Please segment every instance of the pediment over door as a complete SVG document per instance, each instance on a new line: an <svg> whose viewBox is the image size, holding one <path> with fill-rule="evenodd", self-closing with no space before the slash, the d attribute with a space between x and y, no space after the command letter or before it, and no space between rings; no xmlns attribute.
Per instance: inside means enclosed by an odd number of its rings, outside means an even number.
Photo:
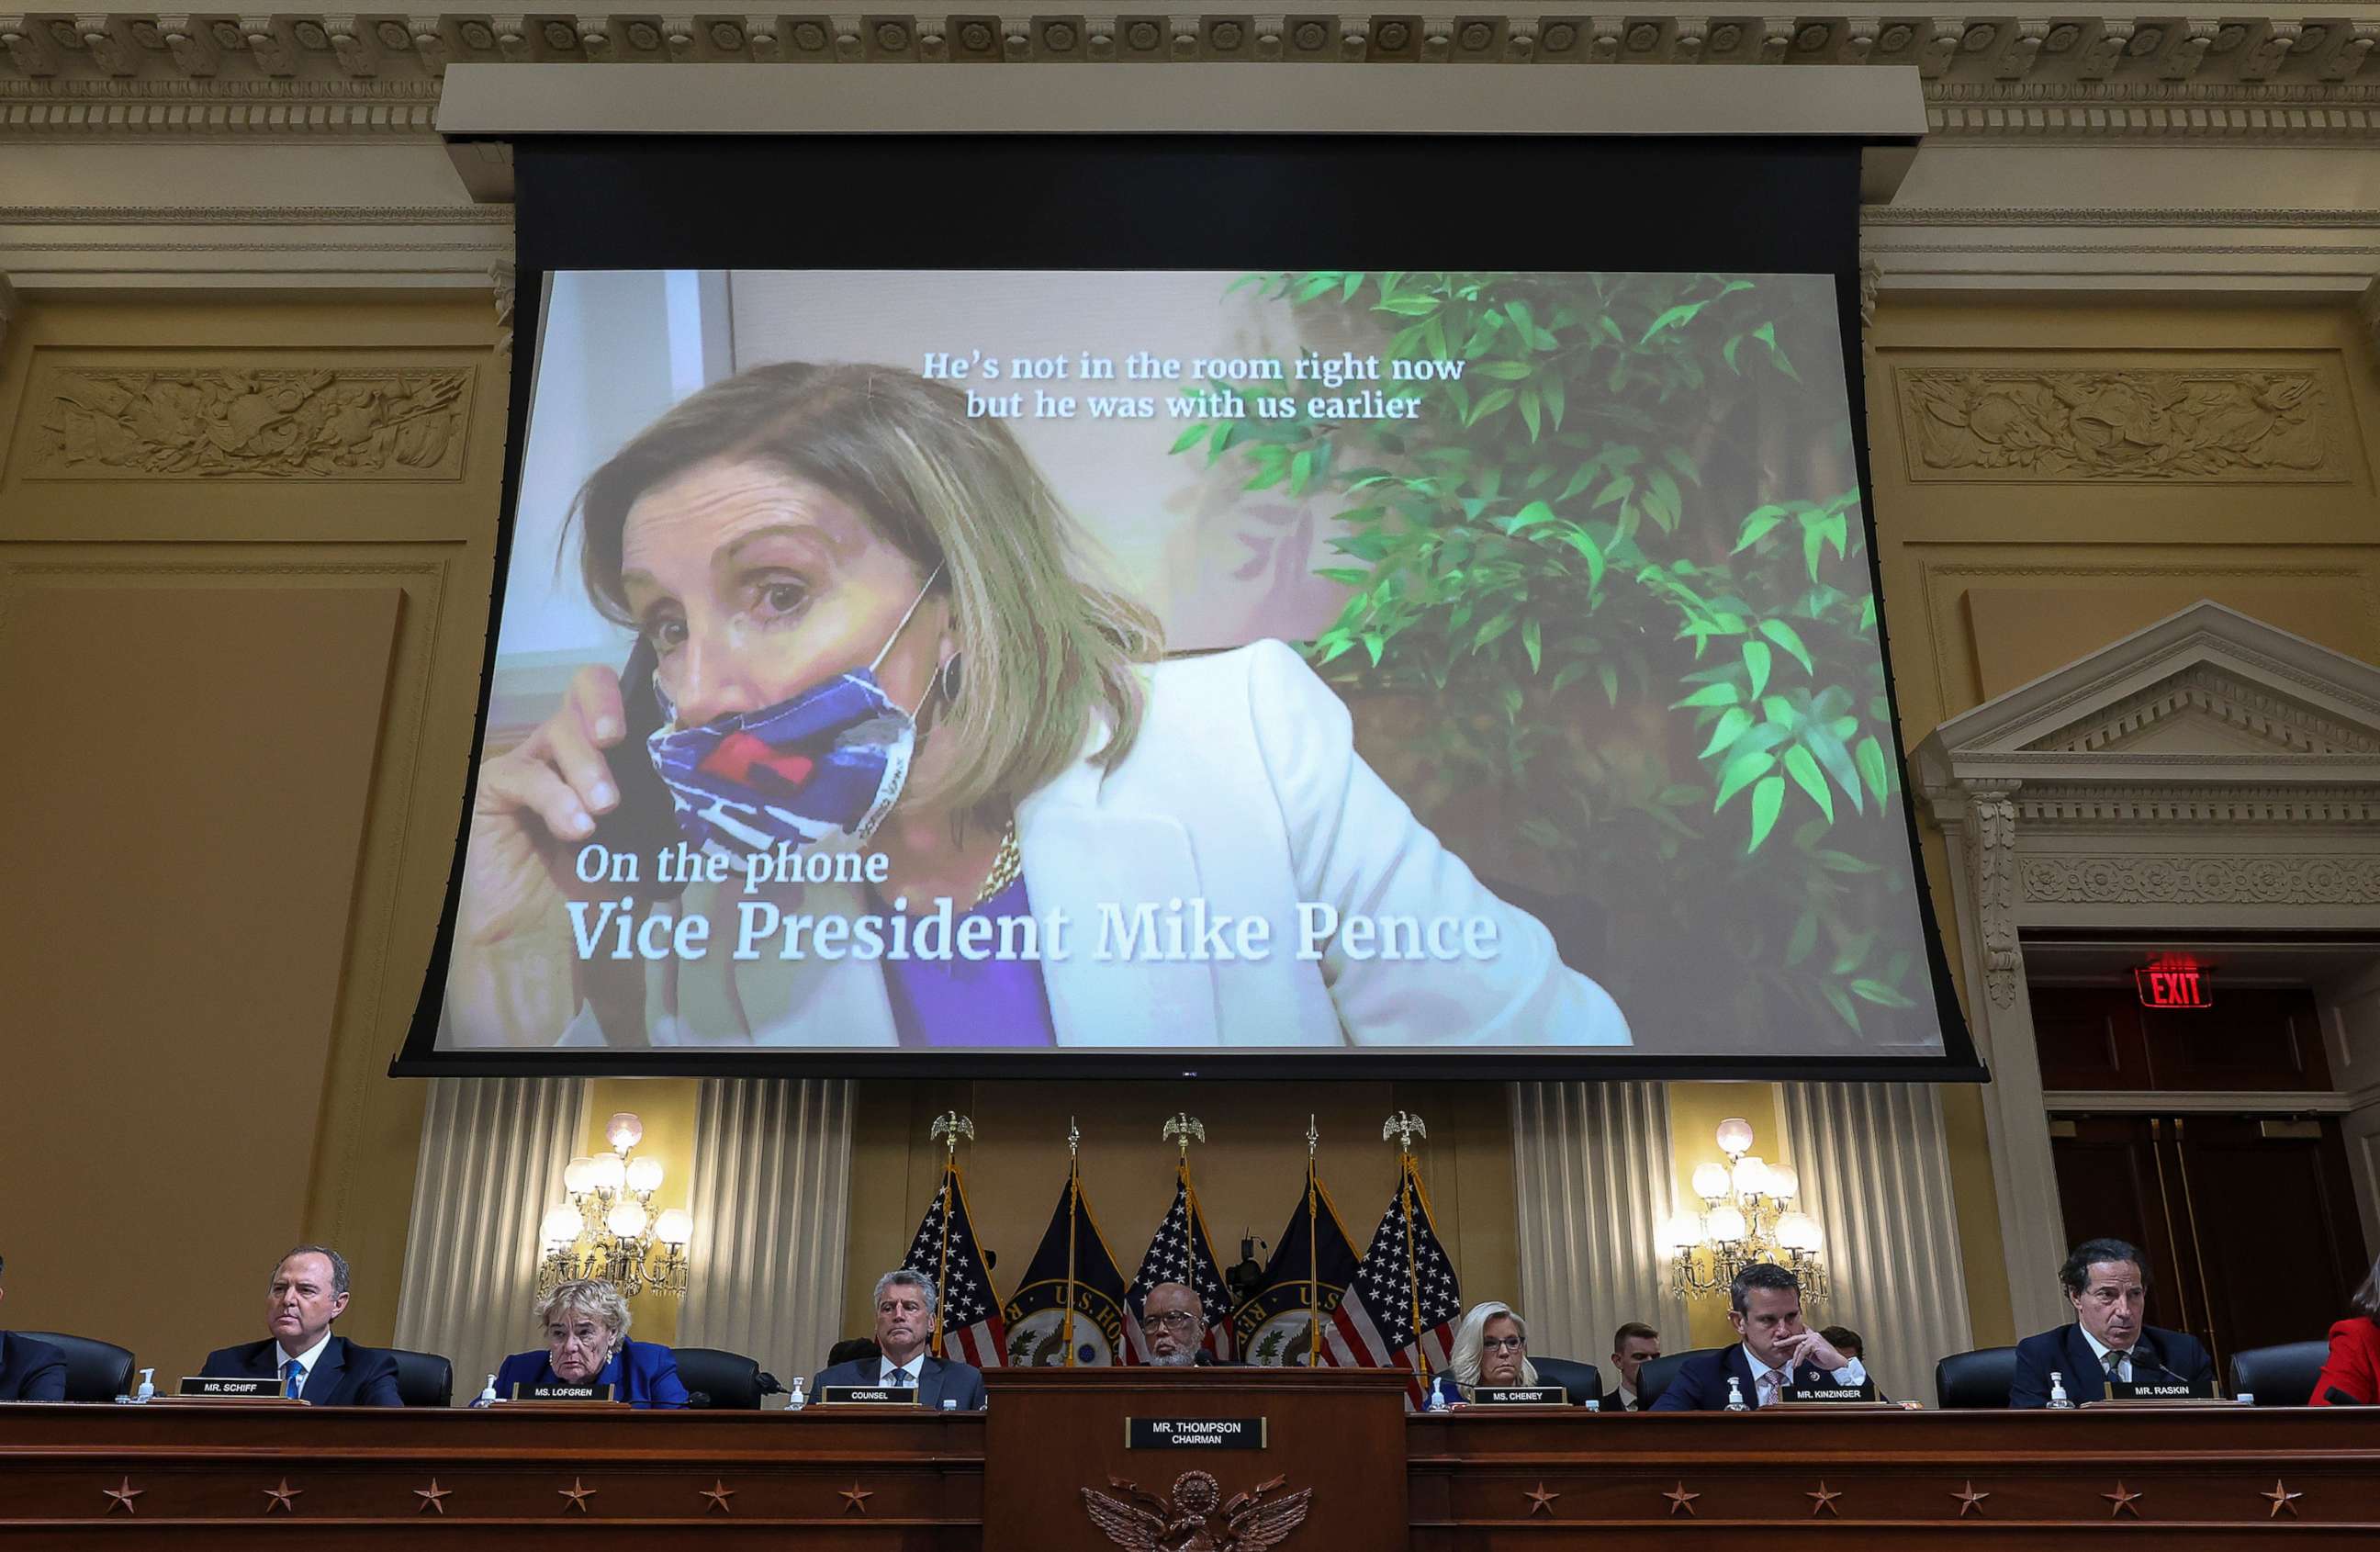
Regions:
<svg viewBox="0 0 2380 1552"><path fill-rule="evenodd" d="M1940 724L1916 751L1920 784L1939 808L1977 786L2122 782L2237 787L2360 785L2380 782L2380 670L2211 601L2205 600Z"/></svg>

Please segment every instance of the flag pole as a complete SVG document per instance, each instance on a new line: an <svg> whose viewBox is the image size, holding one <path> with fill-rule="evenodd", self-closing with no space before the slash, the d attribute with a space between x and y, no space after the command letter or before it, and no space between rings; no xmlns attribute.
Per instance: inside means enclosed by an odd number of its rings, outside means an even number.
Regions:
<svg viewBox="0 0 2380 1552"><path fill-rule="evenodd" d="M1192 1186L1188 1162L1190 1145L1194 1140L1202 1143L1206 1140L1202 1122L1184 1110L1164 1123L1161 1133L1163 1139L1178 1141L1177 1183L1195 1217L1195 1190ZM1203 1295L1194 1286L1193 1292L1199 1303L1200 1327L1198 1343L1203 1346L1207 1339L1208 1326ZM1184 1224L1185 1238L1189 1237L1194 1225Z"/></svg>
<svg viewBox="0 0 2380 1552"><path fill-rule="evenodd" d="M1308 1144L1308 1166L1306 1177L1306 1206L1308 1215L1309 1255L1308 1303L1309 1322L1308 1367L1318 1367L1319 1340L1318 1253L1318 1226L1316 1175L1318 1135L1314 1115L1310 1114L1305 1136Z"/></svg>
<svg viewBox="0 0 2380 1552"><path fill-rule="evenodd" d="M1414 1158L1410 1146L1415 1135L1427 1136L1426 1127L1419 1118L1401 1110L1391 1117L1384 1126L1383 1138L1397 1136L1400 1148L1400 1201L1403 1222L1416 1367L1426 1389L1430 1377L1427 1355L1421 1340L1423 1330L1417 1260L1414 1232L1412 1194Z"/></svg>
<svg viewBox="0 0 2380 1552"><path fill-rule="evenodd" d="M1077 1206L1079 1195L1079 1166L1078 1152L1080 1134L1074 1117L1070 1116L1068 1140L1070 1158L1069 1192L1067 1201L1068 1219L1065 1297L1062 1330L1065 1367L1075 1367L1075 1348L1073 1330L1077 1285L1076 1255Z"/></svg>
<svg viewBox="0 0 2380 1552"><path fill-rule="evenodd" d="M946 1146L946 1166L940 1188L941 1203L941 1237L936 1281L935 1322L932 1336L932 1352L936 1357L945 1357L944 1314L947 1307L946 1284L949 1261L950 1219L953 1206L952 1183L956 1172L955 1149L962 1134L972 1141L976 1133L971 1120L953 1109L936 1119L929 1130L929 1138L942 1138Z"/></svg>

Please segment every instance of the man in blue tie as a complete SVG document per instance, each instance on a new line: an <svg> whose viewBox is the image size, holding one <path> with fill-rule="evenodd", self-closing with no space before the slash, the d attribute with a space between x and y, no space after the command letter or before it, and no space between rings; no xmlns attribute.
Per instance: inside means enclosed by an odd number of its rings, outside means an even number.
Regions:
<svg viewBox="0 0 2380 1552"><path fill-rule="evenodd" d="M832 1385L914 1388L919 1404L939 1411L946 1400L954 1400L958 1410L980 1410L986 1401L983 1373L966 1363L932 1356L929 1349L934 1326L936 1292L933 1283L920 1272L905 1267L886 1273L876 1284L876 1340L880 1354L874 1360L856 1360L829 1366L817 1376L814 1394Z"/></svg>
<svg viewBox="0 0 2380 1552"><path fill-rule="evenodd" d="M2054 1375L2068 1400L2078 1405L2105 1399L2107 1381L2131 1384L2211 1384L2215 1377L2212 1361L2204 1345L2191 1335L2145 1325L2145 1260L2140 1249L2119 1239L2090 1239L2075 1248L2061 1268L2061 1284L2076 1314L2075 1323L2025 1339L2018 1344L2009 1405L2013 1409L2045 1408L2049 1403Z"/></svg>
<svg viewBox="0 0 2380 1552"><path fill-rule="evenodd" d="M37 1341L0 1329L0 1400L59 1401L64 1400L67 1371L65 1352L52 1344Z"/></svg>
<svg viewBox="0 0 2380 1552"><path fill-rule="evenodd" d="M206 1377L276 1377L282 1382L282 1394L318 1406L401 1406L395 1359L385 1352L361 1347L331 1333L330 1327L348 1304L349 1269L344 1258L329 1247L309 1244L292 1250L276 1265L268 1293L268 1340L211 1352L200 1373Z"/></svg>

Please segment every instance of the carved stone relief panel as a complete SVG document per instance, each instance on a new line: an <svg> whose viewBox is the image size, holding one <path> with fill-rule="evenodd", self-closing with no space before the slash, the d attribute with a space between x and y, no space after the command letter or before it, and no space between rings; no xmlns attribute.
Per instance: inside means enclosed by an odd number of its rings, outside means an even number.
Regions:
<svg viewBox="0 0 2380 1552"><path fill-rule="evenodd" d="M470 418L471 371L238 364L93 367L42 363L28 388L17 445L24 450L18 476L28 479L127 480L151 479L443 480L460 478Z"/></svg>
<svg viewBox="0 0 2380 1552"><path fill-rule="evenodd" d="M2020 867L2023 893L2028 902L2070 903L2287 904L2380 904L2380 857L2303 855L2180 855L2126 853L2095 853L2026 857Z"/></svg>
<svg viewBox="0 0 2380 1552"><path fill-rule="evenodd" d="M2061 355L2044 361L2009 360L1984 365L1896 365L1894 384L1912 481L2228 483L2342 483L2352 479L2342 425L2350 402L2332 363L2162 366L2088 364Z"/></svg>

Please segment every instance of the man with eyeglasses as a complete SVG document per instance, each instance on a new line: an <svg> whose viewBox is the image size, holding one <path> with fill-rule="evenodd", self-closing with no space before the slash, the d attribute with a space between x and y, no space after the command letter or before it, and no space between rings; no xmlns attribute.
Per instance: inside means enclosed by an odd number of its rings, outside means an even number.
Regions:
<svg viewBox="0 0 2380 1552"><path fill-rule="evenodd" d="M1139 1323L1148 1339L1151 1364L1158 1366L1218 1366L1218 1361L1203 1346L1206 1322L1201 1303L1193 1288L1178 1282L1162 1282L1151 1288L1145 1299Z"/></svg>

